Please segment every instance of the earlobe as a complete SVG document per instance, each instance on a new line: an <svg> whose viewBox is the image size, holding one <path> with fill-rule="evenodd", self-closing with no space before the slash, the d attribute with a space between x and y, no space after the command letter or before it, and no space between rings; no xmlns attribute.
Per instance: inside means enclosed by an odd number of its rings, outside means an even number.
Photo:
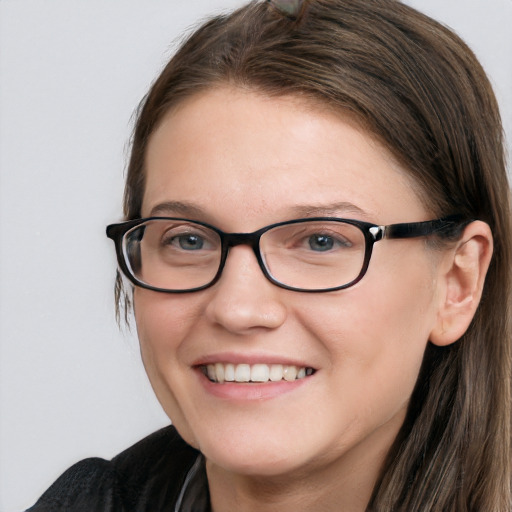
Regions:
<svg viewBox="0 0 512 512"><path fill-rule="evenodd" d="M481 221L474 221L465 228L463 235L454 247L446 252L442 265L442 273L439 277L439 304L437 320L430 337L431 342L439 346L445 346L455 342L464 334L471 322L480 301L486 275L491 259L493 248L492 234L489 225Z"/></svg>

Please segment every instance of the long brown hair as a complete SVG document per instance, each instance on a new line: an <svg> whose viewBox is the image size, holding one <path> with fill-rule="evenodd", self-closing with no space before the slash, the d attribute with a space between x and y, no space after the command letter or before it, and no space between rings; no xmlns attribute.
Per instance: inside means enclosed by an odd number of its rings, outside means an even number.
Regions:
<svg viewBox="0 0 512 512"><path fill-rule="evenodd" d="M227 83L273 95L295 94L355 115L366 129L379 138L411 175L432 215L441 216L457 213L487 222L492 229L495 250L485 284L482 301L467 332L457 343L441 349L429 343L404 425L390 451L368 506L368 511L462 511L507 512L511 511L510 470L511 333L510 312L512 255L510 195L505 166L501 123L497 104L488 79L472 52L454 33L428 17L395 0L306 0L294 17L280 11L278 3L253 2L231 14L214 18L201 25L185 42L164 69L141 104L135 127L125 190L124 212L127 219L140 217L144 185L144 162L148 140L166 113L184 99L203 90ZM117 296L129 303L129 291L123 291L118 278Z"/></svg>

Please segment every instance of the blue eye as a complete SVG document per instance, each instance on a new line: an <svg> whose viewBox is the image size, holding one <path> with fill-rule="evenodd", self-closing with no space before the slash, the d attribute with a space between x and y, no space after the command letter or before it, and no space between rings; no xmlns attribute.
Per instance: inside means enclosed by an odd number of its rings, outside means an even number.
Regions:
<svg viewBox="0 0 512 512"><path fill-rule="evenodd" d="M308 242L309 246L312 250L322 252L331 250L334 246L334 240L331 236L317 234L309 237Z"/></svg>
<svg viewBox="0 0 512 512"><path fill-rule="evenodd" d="M180 235L172 238L170 243L174 245L177 242L180 248L189 251L199 250L203 248L204 244L203 238L197 235L190 234L188 235Z"/></svg>

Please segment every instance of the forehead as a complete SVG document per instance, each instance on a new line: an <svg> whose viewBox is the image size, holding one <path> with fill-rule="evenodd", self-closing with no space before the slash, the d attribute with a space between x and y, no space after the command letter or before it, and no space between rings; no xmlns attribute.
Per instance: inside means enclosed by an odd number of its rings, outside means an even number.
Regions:
<svg viewBox="0 0 512 512"><path fill-rule="evenodd" d="M384 222L411 220L411 216L424 217L425 213L405 171L399 166L387 150L357 124L354 119L294 96L270 97L254 92L231 88L219 88L191 97L167 114L151 138L146 157L146 187L143 202L143 215L147 216L157 204L171 201L189 203L207 212L213 221L235 215L259 226L262 222L286 220L298 206L322 207L327 204L351 204L370 220Z"/></svg>

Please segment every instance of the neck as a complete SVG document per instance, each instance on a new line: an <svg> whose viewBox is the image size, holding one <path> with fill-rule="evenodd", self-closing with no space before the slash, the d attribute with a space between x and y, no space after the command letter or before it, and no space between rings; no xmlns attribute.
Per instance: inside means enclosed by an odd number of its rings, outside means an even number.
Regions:
<svg viewBox="0 0 512 512"><path fill-rule="evenodd" d="M265 512L269 511L296 512L319 510L325 511L364 512L371 493L372 488L367 488L359 482L355 482L350 478L346 478L340 475L340 482L336 484L321 479L322 473L317 473L315 478L294 476L269 478L239 475L223 471L218 468L208 472L212 507L212 512Z"/></svg>

